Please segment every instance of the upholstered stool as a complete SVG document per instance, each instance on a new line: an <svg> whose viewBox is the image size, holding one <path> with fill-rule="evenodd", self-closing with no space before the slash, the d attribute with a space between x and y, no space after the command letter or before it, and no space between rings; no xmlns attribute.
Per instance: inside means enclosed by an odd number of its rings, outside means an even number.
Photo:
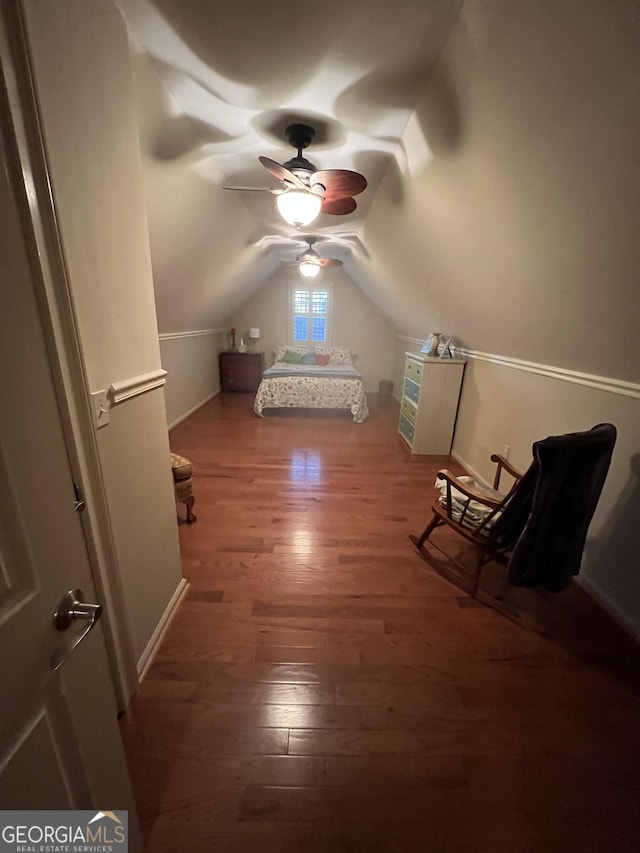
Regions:
<svg viewBox="0 0 640 853"><path fill-rule="evenodd" d="M186 520L189 525L197 520L192 511L195 499L192 490L192 463L187 459L177 454L171 453L171 464L174 483L175 500L184 503L186 508Z"/></svg>

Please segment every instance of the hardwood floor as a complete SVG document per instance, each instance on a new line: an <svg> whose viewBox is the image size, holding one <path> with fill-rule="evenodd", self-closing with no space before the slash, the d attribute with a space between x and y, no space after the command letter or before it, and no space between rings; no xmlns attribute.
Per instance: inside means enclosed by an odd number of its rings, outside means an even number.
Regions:
<svg viewBox="0 0 640 853"><path fill-rule="evenodd" d="M149 853L181 851L236 853L534 853L640 850L639 650L576 585L559 595L510 588L509 596L520 616L512 620L466 597L420 557L407 537L425 527L437 468L459 469L450 457L411 458L396 432L398 404L381 405L371 394L371 419L359 425L342 416L287 414L258 419L251 412L252 395L229 394L214 399L171 432L171 449L193 460L197 523L179 527L184 574L190 585L145 680L120 724Z"/></svg>

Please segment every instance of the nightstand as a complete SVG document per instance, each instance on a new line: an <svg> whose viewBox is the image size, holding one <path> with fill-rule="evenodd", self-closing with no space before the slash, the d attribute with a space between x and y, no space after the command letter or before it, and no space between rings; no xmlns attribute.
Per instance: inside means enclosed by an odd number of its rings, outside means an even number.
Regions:
<svg viewBox="0 0 640 853"><path fill-rule="evenodd" d="M221 390L225 392L256 392L259 386L264 368L264 352L221 352L219 358Z"/></svg>

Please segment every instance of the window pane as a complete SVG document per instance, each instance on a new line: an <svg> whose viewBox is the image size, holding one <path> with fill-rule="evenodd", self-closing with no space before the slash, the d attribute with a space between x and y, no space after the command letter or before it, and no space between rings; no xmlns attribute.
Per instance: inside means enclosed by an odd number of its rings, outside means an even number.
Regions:
<svg viewBox="0 0 640 853"><path fill-rule="evenodd" d="M302 286L292 282L290 293L290 340L295 343L316 344L329 342L329 317L331 289L318 289Z"/></svg>
<svg viewBox="0 0 640 853"><path fill-rule="evenodd" d="M324 291L313 291L312 298L312 308L313 314L326 314L328 309L328 292Z"/></svg>
<svg viewBox="0 0 640 853"><path fill-rule="evenodd" d="M294 313L299 314L307 314L309 311L309 291L301 290L296 290L294 294Z"/></svg>
<svg viewBox="0 0 640 853"><path fill-rule="evenodd" d="M326 332L327 324L326 317L314 317L312 321L312 340L315 342L324 342L326 339Z"/></svg>
<svg viewBox="0 0 640 853"><path fill-rule="evenodd" d="M294 341L307 341L308 337L308 322L306 317L298 316L294 318L294 335L293 337Z"/></svg>

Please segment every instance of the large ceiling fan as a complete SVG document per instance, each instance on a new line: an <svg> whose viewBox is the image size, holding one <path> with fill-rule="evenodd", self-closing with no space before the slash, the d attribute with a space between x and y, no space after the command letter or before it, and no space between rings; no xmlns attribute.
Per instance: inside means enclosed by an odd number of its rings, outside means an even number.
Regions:
<svg viewBox="0 0 640 853"><path fill-rule="evenodd" d="M314 278L319 274L320 270L329 267L342 265L343 261L333 258L326 258L322 257L313 249L313 245L317 242L317 238L308 237L304 239L308 245L308 249L304 250L294 263L288 264L291 266L297 266L302 276L309 278Z"/></svg>
<svg viewBox="0 0 640 853"><path fill-rule="evenodd" d="M291 124L286 129L287 140L297 151L297 156L282 164L261 155L258 161L283 184L281 188L237 186L224 186L225 189L252 191L266 191L276 195L276 204L281 215L285 220L298 228L309 224L321 213L336 215L345 215L354 211L357 206L353 197L365 189L368 183L362 174L353 171L336 169L319 170L301 154L307 148L315 136L315 130L307 124Z"/></svg>

